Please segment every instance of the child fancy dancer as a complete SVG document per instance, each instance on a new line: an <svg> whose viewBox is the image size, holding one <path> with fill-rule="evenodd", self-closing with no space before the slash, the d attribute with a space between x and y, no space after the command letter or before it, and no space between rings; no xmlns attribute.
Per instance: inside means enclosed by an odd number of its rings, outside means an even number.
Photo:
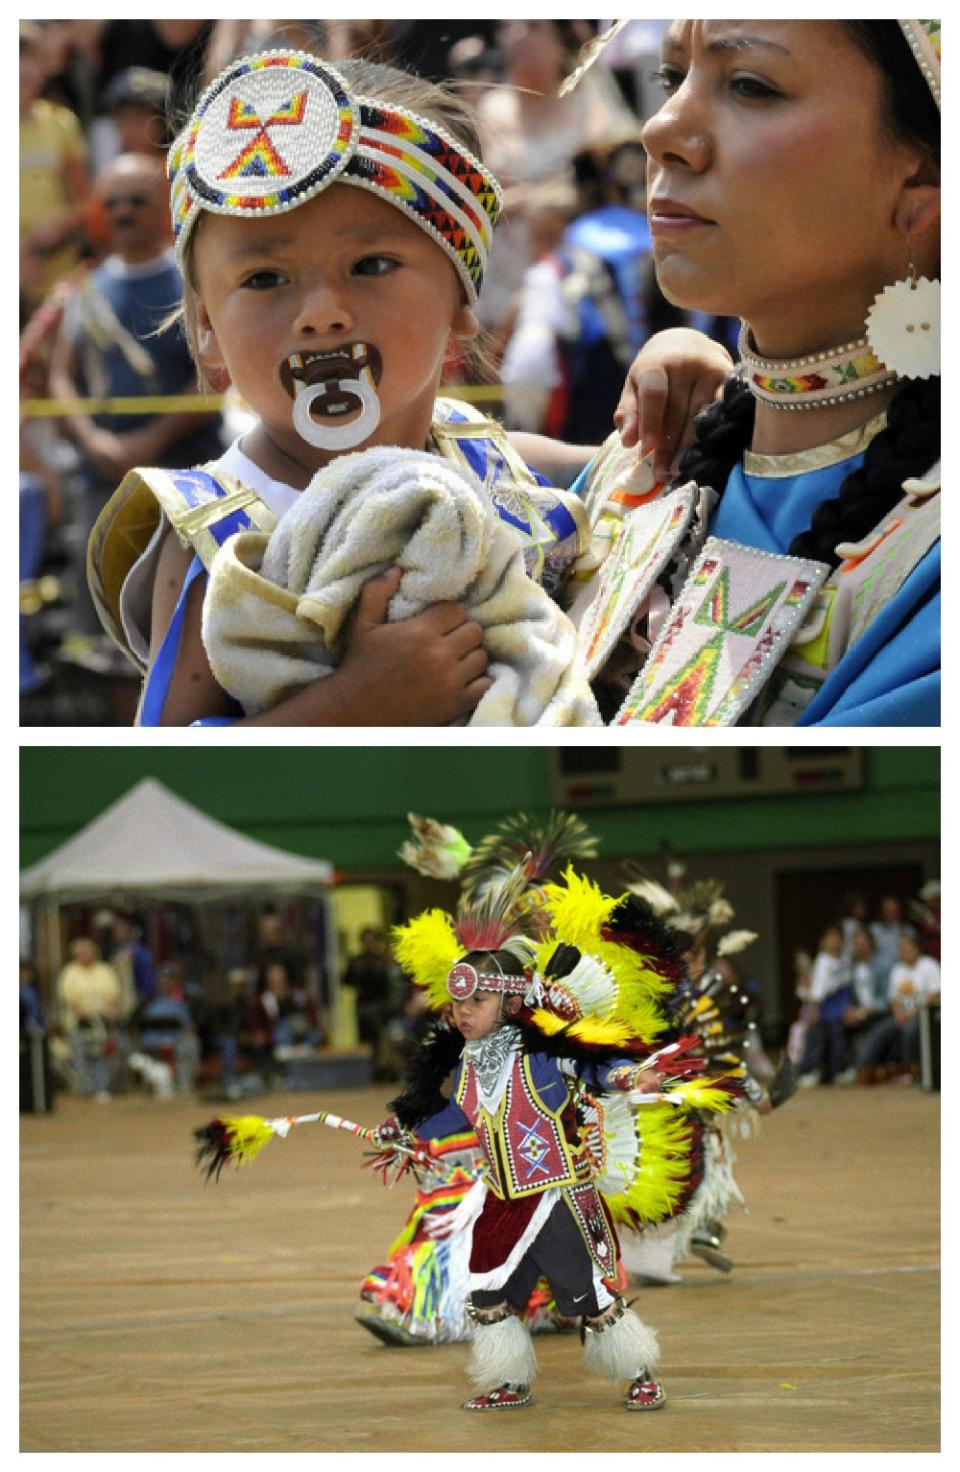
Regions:
<svg viewBox="0 0 960 1472"><path fill-rule="evenodd" d="M678 963L645 905L607 896L568 869L564 884L544 887L551 934L536 943L500 917L514 910L525 876L522 864L511 878L489 893L481 909L453 919L439 911L429 911L398 931L397 957L437 1009L451 1008L453 1028L438 1031L433 1046L434 1110L423 1109L430 1066L419 1069L419 1087L396 1100L396 1116L379 1130L384 1145L412 1131L420 1143L473 1127L483 1152L483 1175L462 1205L458 1226L473 1221L468 1310L475 1326L470 1369L478 1393L464 1408L477 1411L526 1407L536 1366L529 1333L518 1317L541 1275L549 1282L559 1314L582 1325L588 1370L627 1387L624 1404L634 1411L662 1406L656 1334L627 1308L618 1290L619 1256L614 1220L653 1223L681 1209L698 1183L699 1127L693 1108L726 1108L738 1086L732 1079L697 1077L703 1062L687 1065L685 1042L659 1049L656 1041L668 1026L660 1005L679 977ZM453 1093L445 1105L438 1086L453 1068Z"/></svg>
<svg viewBox="0 0 960 1472"><path fill-rule="evenodd" d="M482 1169L483 1155L474 1130L431 1139L428 1168L413 1166L417 1186L414 1207L385 1257L364 1279L357 1321L378 1338L392 1345L440 1344L472 1337L466 1310L465 1284L471 1247L471 1225L455 1229L456 1211ZM459 903L474 906L491 886L499 885L524 860L525 885L515 897L515 915L530 935L549 929L542 885L548 876L558 877L568 863L596 856L597 842L575 814L555 812L542 822L522 812L502 822L474 846L455 827L409 813L412 836L400 849L400 857L422 876L460 883ZM522 1316L532 1332L568 1327L557 1316L550 1292L539 1282L532 1290ZM431 1048L416 1046L407 1060L411 1070L430 1056ZM412 1074L408 1074L407 1093L411 1096ZM417 1001L427 1004L421 991Z"/></svg>
<svg viewBox="0 0 960 1472"><path fill-rule="evenodd" d="M543 484L543 473L570 480L591 452L536 442L538 472L529 469L498 426L435 396L449 345L478 331L473 311L500 206L500 188L478 158L470 114L449 92L402 72L357 60L333 68L303 53L278 51L239 60L210 85L169 157L173 222L184 285L184 321L196 360L211 387L233 385L257 416L257 425L212 466L184 473L133 472L105 510L91 541L91 582L106 627L146 672L140 724L437 724L469 715L491 690L492 635L480 612L469 618L443 556L425 552L416 596L406 585L411 549L369 532L359 549L351 508L366 506L355 486L341 525L328 522L344 491L338 462L353 449L376 453L380 490L393 491L392 474L414 456L413 477L422 476L427 455L448 494L479 517L477 572L489 571L488 542L502 559L513 621L534 620L540 645L528 634L516 657L568 660L573 629L540 590L555 591L589 539L580 499ZM263 543L308 501L345 566L325 561L322 593L309 583L318 559L309 561L305 585L264 578L239 555L251 537ZM332 647L337 657L306 680L283 666L264 680L259 675L279 642L271 620L289 614L311 657ZM229 581L220 605L229 611L255 587L255 614L226 651L210 654L220 630L206 608L208 575L215 564ZM530 723L537 710L509 713L502 723ZM285 577L297 556L275 547ZM260 699L245 698L250 666Z"/></svg>

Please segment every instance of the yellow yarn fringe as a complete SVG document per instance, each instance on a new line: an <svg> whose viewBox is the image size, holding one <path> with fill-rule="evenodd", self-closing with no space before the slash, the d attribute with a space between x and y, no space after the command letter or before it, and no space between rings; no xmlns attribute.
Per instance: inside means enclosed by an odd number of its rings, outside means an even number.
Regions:
<svg viewBox="0 0 960 1472"><path fill-rule="evenodd" d="M537 949L537 967L542 973L557 945L557 938L590 954L607 966L617 983L619 995L611 1011L603 1021L620 1030L602 1041L620 1042L635 1036L653 1043L666 1028L667 1023L660 1010L659 999L670 991L672 983L663 977L639 954L629 946L602 939L600 932L625 896L607 896L590 880L567 867L562 884L545 885L546 906L551 917L554 937L543 942Z"/></svg>

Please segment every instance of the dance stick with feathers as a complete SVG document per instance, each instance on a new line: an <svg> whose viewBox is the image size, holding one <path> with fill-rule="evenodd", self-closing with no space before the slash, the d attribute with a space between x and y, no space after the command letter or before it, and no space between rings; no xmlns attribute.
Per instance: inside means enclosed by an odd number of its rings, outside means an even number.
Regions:
<svg viewBox="0 0 960 1472"><path fill-rule="evenodd" d="M434 1168L426 1150L414 1148L400 1139L382 1146L376 1129L367 1128L327 1111L310 1114L267 1119L257 1116L224 1116L215 1118L205 1127L195 1130L197 1166L206 1171L206 1180L218 1180L223 1166L232 1159L237 1166L254 1158L275 1135L285 1139L294 1126L310 1123L322 1123L333 1129L342 1129L365 1141L373 1142L377 1147L365 1164L383 1173L384 1184L393 1184L406 1171L415 1166L425 1169Z"/></svg>

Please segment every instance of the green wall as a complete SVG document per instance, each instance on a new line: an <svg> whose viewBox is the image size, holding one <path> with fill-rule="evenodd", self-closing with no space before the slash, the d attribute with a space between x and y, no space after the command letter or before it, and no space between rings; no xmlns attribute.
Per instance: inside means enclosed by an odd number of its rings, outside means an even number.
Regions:
<svg viewBox="0 0 960 1472"><path fill-rule="evenodd" d="M215 817L259 839L300 853L329 859L341 870L397 867L396 852L407 833L405 815L410 809L456 823L474 841L499 817L522 809L543 811L549 804L548 753L541 747L457 747L445 746L303 747L32 747L21 750L21 863L33 863L64 841L144 776L152 776ZM865 790L851 794L803 794L732 801L665 803L588 814L603 857L654 855L663 839L683 853L937 839L939 832L939 751L938 747L867 747Z"/></svg>

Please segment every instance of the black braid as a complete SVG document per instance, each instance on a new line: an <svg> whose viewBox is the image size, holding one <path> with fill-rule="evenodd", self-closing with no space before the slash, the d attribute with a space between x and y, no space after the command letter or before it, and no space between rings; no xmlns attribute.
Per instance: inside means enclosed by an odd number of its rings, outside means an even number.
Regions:
<svg viewBox="0 0 960 1472"><path fill-rule="evenodd" d="M840 560L834 550L838 543L856 542L867 535L901 501L903 480L923 475L940 455L940 378L907 382L889 406L886 427L869 445L861 467L844 478L838 497L820 504L812 516L810 528L793 539L788 550L792 555L815 559L836 568Z"/></svg>
<svg viewBox="0 0 960 1472"><path fill-rule="evenodd" d="M902 482L909 477L922 476L938 458L940 441L940 383L939 379L907 381L888 408L886 428L868 446L862 466L844 478L838 497L826 499L815 509L808 529L794 538L788 550L792 555L819 560L834 568L840 564L834 548L840 542L858 541L869 533L902 498ZM748 447L752 434L755 406L752 394L737 374L728 379L721 401L702 410L696 420L696 440L680 458L674 486L693 480L722 494L730 473Z"/></svg>
<svg viewBox="0 0 960 1472"><path fill-rule="evenodd" d="M696 439L681 456L678 462L678 473L671 486L678 486L692 480L702 487L711 487L721 496L731 471L740 461L752 438L756 402L739 374L732 374L726 382L721 400L702 409L695 419Z"/></svg>

